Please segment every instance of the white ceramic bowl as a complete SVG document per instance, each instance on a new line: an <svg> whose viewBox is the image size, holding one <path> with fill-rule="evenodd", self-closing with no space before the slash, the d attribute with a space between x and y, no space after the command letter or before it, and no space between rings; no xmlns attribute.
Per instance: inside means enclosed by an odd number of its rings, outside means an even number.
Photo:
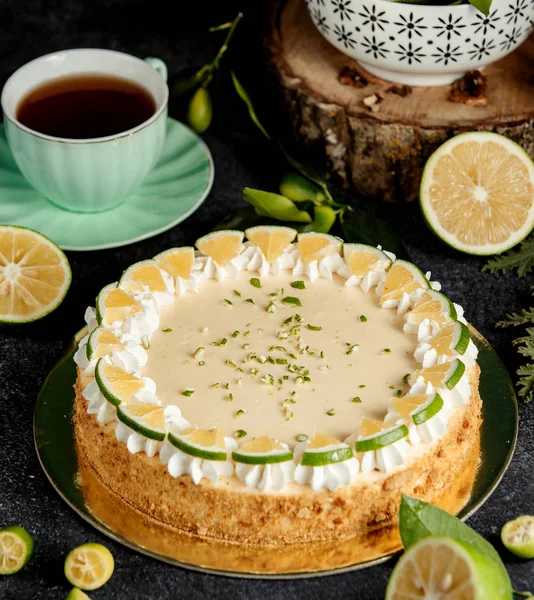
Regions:
<svg viewBox="0 0 534 600"><path fill-rule="evenodd" d="M469 71L483 68L510 53L527 38L534 24L534 0L493 0L490 13L487 17L471 5L439 6L408 4L386 0L306 0L308 10L317 29L333 45L358 62L369 72L383 79L404 84L429 86L449 84Z"/></svg>

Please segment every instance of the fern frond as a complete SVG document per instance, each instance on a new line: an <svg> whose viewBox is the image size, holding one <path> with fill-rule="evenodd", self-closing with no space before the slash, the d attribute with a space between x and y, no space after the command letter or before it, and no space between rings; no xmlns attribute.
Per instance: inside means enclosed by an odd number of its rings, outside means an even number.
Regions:
<svg viewBox="0 0 534 600"><path fill-rule="evenodd" d="M516 371L519 376L518 386L519 388L518 395L523 398L526 403L531 402L534 398L534 364L530 363L521 367Z"/></svg>
<svg viewBox="0 0 534 600"><path fill-rule="evenodd" d="M504 319L500 321L495 325L502 328L511 326L515 326L527 324L534 323L534 307L530 307L532 308L522 310L518 313L514 313L506 315Z"/></svg>
<svg viewBox="0 0 534 600"><path fill-rule="evenodd" d="M500 272L505 273L511 271L516 270L518 276L523 277L529 274L534 268L534 235L530 234L519 246L504 254L495 256L488 260L488 262L484 265L483 270L493 273Z"/></svg>

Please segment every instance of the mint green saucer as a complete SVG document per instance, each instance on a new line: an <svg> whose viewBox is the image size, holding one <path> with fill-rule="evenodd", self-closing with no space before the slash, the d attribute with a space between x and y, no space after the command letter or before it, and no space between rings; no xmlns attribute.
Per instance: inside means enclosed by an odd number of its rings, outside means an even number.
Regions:
<svg viewBox="0 0 534 600"><path fill-rule="evenodd" d="M169 117L165 145L160 159L140 189L119 207L102 213L90 214L70 212L53 205L31 187L17 168L8 146L3 125L0 125L0 221L4 224L13 224L28 227L43 233L65 250L87 251L121 246L154 236L172 227L186 219L202 204L212 187L214 176L213 160L206 144L189 128Z"/></svg>

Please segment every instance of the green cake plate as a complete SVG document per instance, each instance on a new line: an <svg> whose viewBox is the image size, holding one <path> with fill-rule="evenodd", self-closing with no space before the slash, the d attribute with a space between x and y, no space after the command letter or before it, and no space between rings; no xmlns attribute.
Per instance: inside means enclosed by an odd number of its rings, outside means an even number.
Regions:
<svg viewBox="0 0 534 600"><path fill-rule="evenodd" d="M156 521L149 521L122 500L115 506L109 493L97 486L83 488L92 477L87 468L78 464L74 439L74 426L71 418L74 396L73 385L76 379L76 369L73 359L75 342L64 357L50 373L38 396L34 420L34 431L37 453L42 467L54 488L74 511L103 534L137 551L158 559L181 567L209 573L238 577L273 578L295 578L330 575L368 567L387 560L398 548L398 534L395 540L370 540L374 546L374 554L356 555L351 559L346 540L329 544L328 548L315 548L307 564L315 564L315 568L292 568L300 563L288 560L289 548L285 545L283 551L253 549L254 556L245 553L238 544L224 544L179 533L166 538L166 532L158 533ZM517 403L513 387L506 369L495 351L481 335L473 330L472 337L479 350L478 362L481 369L479 390L483 401L480 456L475 456L468 483L465 487L467 501L457 516L464 520L479 509L497 487L511 460L516 441L518 424ZM316 544L304 544L299 550L300 555L310 550ZM311 563L318 558L326 557L323 562ZM358 543L365 545L368 537ZM345 556L342 563L336 557ZM187 555L181 550L187 546ZM266 556L257 558L264 551Z"/></svg>

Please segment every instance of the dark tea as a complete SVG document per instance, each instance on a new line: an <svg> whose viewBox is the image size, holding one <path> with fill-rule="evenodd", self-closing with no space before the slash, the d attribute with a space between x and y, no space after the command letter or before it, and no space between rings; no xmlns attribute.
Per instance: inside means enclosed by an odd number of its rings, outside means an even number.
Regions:
<svg viewBox="0 0 534 600"><path fill-rule="evenodd" d="M60 138L85 139L104 137L121 133L139 125L150 118L156 111L155 100L146 89L132 81L118 77L99 74L79 74L51 80L31 90L21 101L17 109L16 117L20 123L37 132Z"/></svg>

